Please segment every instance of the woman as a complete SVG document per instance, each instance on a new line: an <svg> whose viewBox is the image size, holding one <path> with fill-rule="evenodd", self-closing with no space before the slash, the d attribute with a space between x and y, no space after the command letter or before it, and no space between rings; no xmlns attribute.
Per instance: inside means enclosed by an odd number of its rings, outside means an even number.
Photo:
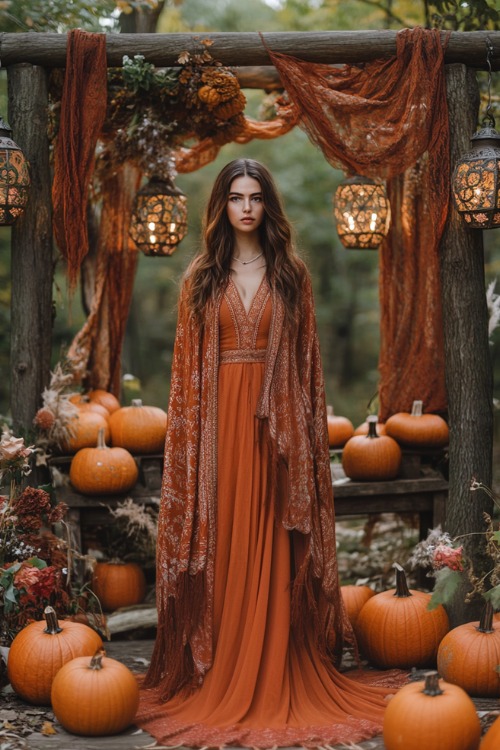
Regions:
<svg viewBox="0 0 500 750"><path fill-rule="evenodd" d="M387 689L363 687L334 669L345 641L353 640L339 590L335 549L335 531L323 379L309 275L293 248L291 230L271 175L263 165L245 158L229 162L215 181L205 214L203 250L187 271L181 293L173 366L158 541L157 576L158 634L137 722L165 744L229 746L313 745L361 740L379 733Z"/></svg>

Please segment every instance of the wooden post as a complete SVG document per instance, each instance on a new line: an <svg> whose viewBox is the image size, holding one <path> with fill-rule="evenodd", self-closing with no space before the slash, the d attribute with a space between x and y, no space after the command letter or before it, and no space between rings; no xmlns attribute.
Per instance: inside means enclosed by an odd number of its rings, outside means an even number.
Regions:
<svg viewBox="0 0 500 750"><path fill-rule="evenodd" d="M483 491L469 492L472 477L490 487L492 482L493 394L492 372L488 339L488 314L485 291L483 240L482 231L467 228L451 203L441 249L441 271L446 373L449 407L450 434L449 457L449 496L446 515L446 530L453 536L461 535L467 557L472 560L475 572L479 576L492 567L485 555L485 547L483 511L492 512L492 503ZM470 137L476 131L479 100L478 88L474 71L456 63L446 67L447 95L449 112L452 172L461 154L470 150ZM466 621L479 618L480 601L465 605L464 597L468 586L458 592L449 610L452 627Z"/></svg>
<svg viewBox="0 0 500 750"><path fill-rule="evenodd" d="M12 287L11 306L11 410L15 434L24 434L31 429L34 416L41 403L42 390L49 382L52 332L52 282L53 274L51 184L49 160L47 72L42 68L20 63L8 69L9 122L16 142L22 149L30 164L31 186L28 204L24 213L12 227L11 248Z"/></svg>

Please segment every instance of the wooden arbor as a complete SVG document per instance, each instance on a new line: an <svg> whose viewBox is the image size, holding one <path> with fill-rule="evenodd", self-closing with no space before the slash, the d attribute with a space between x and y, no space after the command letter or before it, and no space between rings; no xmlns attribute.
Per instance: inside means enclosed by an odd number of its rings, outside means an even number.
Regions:
<svg viewBox="0 0 500 750"><path fill-rule="evenodd" d="M13 417L17 428L29 429L49 374L51 333L52 237L50 194L51 180L48 160L46 68L65 66L66 44L65 34L0 34L0 58L9 75L9 121L32 166L33 192L25 214L12 229L12 369ZM493 426L492 399L492 378L487 331L488 319L485 296L482 232L465 228L451 208L441 249L441 266L446 367L450 423L450 498L445 526L453 536L483 530L482 511L492 509L487 497L470 497L469 486L472 475L491 486ZM500 69L500 32L452 32L445 53L450 124L452 168L460 153L466 151L477 121L478 97L474 68L485 68L487 38L493 44L492 69ZM267 43L272 50L315 62L336 63L362 62L395 55L396 31L361 31L357 32L275 33L264 35ZM211 54L226 65L236 66L243 86L270 88L277 84L274 70L253 67L269 65L268 53L257 33L216 33L203 35L212 40ZM173 66L182 50L195 51L200 39L190 34L111 34L107 39L108 65L120 65L123 55L142 54L157 66ZM476 562L484 562L484 548L475 541L466 550ZM454 618L457 622L466 619L461 597Z"/></svg>

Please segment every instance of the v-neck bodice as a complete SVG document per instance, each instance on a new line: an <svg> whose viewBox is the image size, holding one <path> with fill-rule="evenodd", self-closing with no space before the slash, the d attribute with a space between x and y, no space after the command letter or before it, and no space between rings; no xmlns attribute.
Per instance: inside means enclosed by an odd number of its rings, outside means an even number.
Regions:
<svg viewBox="0 0 500 750"><path fill-rule="evenodd" d="M261 281L247 313L234 282L230 280L224 293L220 309L219 334L221 362L230 361L251 361L255 356L256 351L258 361L263 361L263 355L267 346L267 342L271 318L271 297L269 287L265 276Z"/></svg>

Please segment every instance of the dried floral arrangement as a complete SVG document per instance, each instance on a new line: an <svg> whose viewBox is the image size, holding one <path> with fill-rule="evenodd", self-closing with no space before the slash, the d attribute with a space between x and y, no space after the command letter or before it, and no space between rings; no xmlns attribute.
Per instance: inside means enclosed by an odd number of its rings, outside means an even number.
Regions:
<svg viewBox="0 0 500 750"><path fill-rule="evenodd" d="M417 544L409 561L413 569L420 567L428 570L428 575L435 578L435 584L431 600L431 607L450 602L466 575L470 588L464 600L469 602L478 595L491 602L494 610L500 610L500 530L496 528L493 519L488 513L483 513L486 529L484 533L486 542L486 553L491 560L491 568L481 576L477 576L470 562L463 553L463 546L459 545L460 537L453 539L439 527L431 530L426 539ZM470 485L470 491L484 491L493 501L496 507L500 509L500 498L487 486L473 478Z"/></svg>
<svg viewBox="0 0 500 750"><path fill-rule="evenodd" d="M159 504L159 499L152 497L150 505L136 503L132 498L128 497L113 508L105 506L112 517L113 521L102 528L104 539L105 554L100 550L89 550L89 554L100 560L105 559L112 561L131 562L140 562L143 567L154 566L156 553L158 508Z"/></svg>
<svg viewBox="0 0 500 750"><path fill-rule="evenodd" d="M37 465L46 464L47 457L55 450L61 450L71 436L79 409L70 399L75 394L74 385L76 377L74 367L64 360L57 363L51 374L49 384L42 392L42 406L37 412L34 418L34 426L37 431L36 443L37 447Z"/></svg>
<svg viewBox="0 0 500 750"><path fill-rule="evenodd" d="M73 566L76 558L85 560L72 549L69 538L69 530L63 521L68 507L55 499L50 486L40 487L23 486L25 477L31 472L31 460L35 451L34 446L26 446L23 438L15 437L9 429L4 427L0 443L0 487L6 487L8 494L0 496L0 645L8 645L19 630L32 620L42 619L44 608L48 605L52 605L60 616L76 615L81 609L97 611L96 625L100 615L98 602L88 589L76 586L73 579ZM66 538L54 533L56 524L66 530Z"/></svg>
<svg viewBox="0 0 500 750"><path fill-rule="evenodd" d="M183 52L178 59L178 67L157 69L141 55L123 57L123 68L108 68L108 99L107 114L101 138L102 142L97 157L97 173L128 161L139 167L144 173L164 179L173 176L173 150L210 136L218 146L231 141L245 129L245 119L243 113L246 101L234 72L213 58L209 51L212 41L200 40L200 51L196 53ZM58 116L63 80L61 71L54 71L51 80L51 136L55 137L58 127Z"/></svg>

